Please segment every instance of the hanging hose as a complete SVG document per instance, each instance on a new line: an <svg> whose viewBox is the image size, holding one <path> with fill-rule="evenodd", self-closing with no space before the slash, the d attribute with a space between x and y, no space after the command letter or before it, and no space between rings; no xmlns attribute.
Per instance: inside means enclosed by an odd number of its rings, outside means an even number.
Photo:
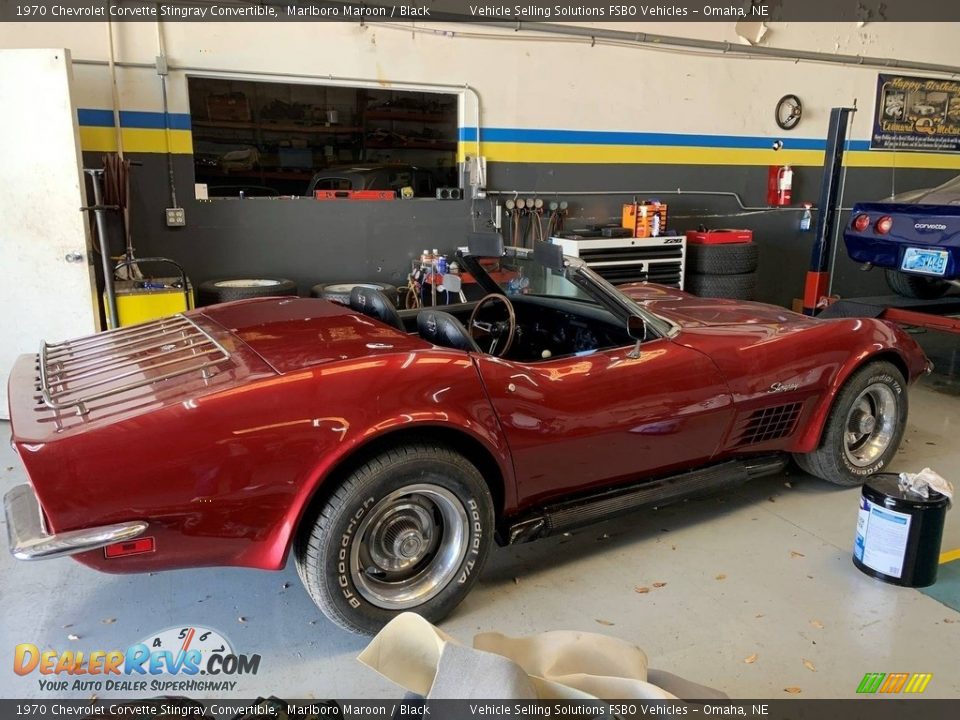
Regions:
<svg viewBox="0 0 960 720"><path fill-rule="evenodd" d="M124 240L124 248L123 259L129 261L135 259L130 222L129 200L130 196L130 161L122 158L117 154L104 154L103 159L104 166L103 181L104 204L116 206L119 212L121 224L121 230ZM125 275L124 279L139 278L144 277L135 263L124 268L120 274Z"/></svg>

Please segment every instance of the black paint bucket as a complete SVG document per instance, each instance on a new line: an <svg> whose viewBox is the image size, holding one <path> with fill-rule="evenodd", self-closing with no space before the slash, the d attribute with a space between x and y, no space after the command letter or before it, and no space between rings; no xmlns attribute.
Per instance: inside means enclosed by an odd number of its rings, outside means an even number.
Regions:
<svg viewBox="0 0 960 720"><path fill-rule="evenodd" d="M862 572L891 584L909 587L926 587L936 582L945 516L950 503L946 496L929 489L928 499L900 488L898 474L886 473L874 476L862 487L853 562Z"/></svg>

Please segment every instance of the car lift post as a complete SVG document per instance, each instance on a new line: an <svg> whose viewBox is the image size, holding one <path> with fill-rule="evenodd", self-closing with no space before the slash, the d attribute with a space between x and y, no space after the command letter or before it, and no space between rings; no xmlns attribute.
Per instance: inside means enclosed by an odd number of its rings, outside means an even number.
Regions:
<svg viewBox="0 0 960 720"><path fill-rule="evenodd" d="M817 225L810 263L805 282L803 302L803 312L807 315L815 315L821 302L828 294L830 257L840 210L839 204L842 182L844 147L850 115L856 108L838 107L831 110L829 122L829 131L825 152Z"/></svg>

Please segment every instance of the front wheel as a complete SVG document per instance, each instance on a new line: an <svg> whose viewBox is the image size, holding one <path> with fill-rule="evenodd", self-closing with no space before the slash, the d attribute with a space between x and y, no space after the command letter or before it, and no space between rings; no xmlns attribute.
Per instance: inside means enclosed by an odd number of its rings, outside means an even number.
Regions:
<svg viewBox="0 0 960 720"><path fill-rule="evenodd" d="M494 531L494 513L490 492L478 470L461 455L443 446L416 443L397 447L379 454L356 470L339 486L315 519L300 535L296 549L297 568L309 594L328 618L347 630L372 635L397 614L413 610L432 622L442 619L462 601L477 578L487 556Z"/></svg>
<svg viewBox="0 0 960 720"><path fill-rule="evenodd" d="M899 447L907 421L908 405L905 380L899 369L887 362L873 362L855 372L839 392L826 422L819 447L811 453L793 455L801 468L810 474L839 485L848 486L860 485L869 477L887 466Z"/></svg>

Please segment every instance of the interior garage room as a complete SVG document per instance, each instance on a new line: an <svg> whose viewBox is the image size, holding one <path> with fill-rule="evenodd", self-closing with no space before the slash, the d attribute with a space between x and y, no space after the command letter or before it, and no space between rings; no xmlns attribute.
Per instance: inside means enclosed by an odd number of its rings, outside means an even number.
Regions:
<svg viewBox="0 0 960 720"><path fill-rule="evenodd" d="M438 714L640 716L648 711L790 716L797 704L821 715L955 717L960 691L960 516L952 506L960 475L960 12L952 6L839 2L816 9L796 3L476 6L454 0L419 3L46 1L0 8L0 188L2 300L0 491L8 552L1 552L0 716L45 712L95 718L125 702L146 717L319 717L326 714Z"/></svg>

